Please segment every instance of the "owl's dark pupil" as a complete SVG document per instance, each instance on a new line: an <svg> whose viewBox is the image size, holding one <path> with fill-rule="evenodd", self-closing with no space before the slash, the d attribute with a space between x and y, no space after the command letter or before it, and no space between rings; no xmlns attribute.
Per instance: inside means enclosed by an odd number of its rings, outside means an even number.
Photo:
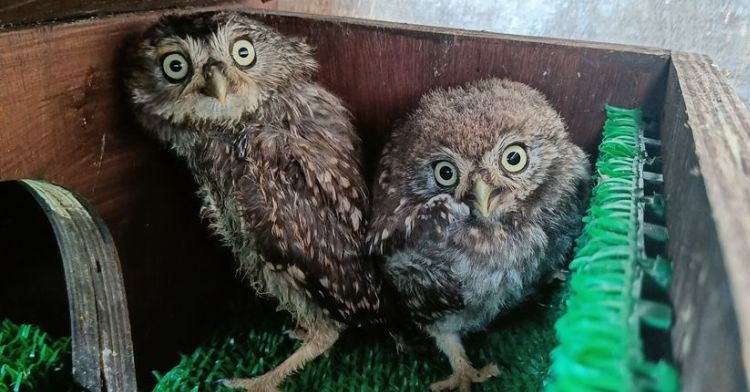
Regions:
<svg viewBox="0 0 750 392"><path fill-rule="evenodd" d="M507 163L511 165L516 165L520 162L521 158L521 157L519 153L514 151L509 154L506 158Z"/></svg>
<svg viewBox="0 0 750 392"><path fill-rule="evenodd" d="M182 62L181 62L178 60L172 60L169 65L170 69L174 72L178 72L182 70L183 66Z"/></svg>
<svg viewBox="0 0 750 392"><path fill-rule="evenodd" d="M249 56L249 51L247 48L243 47L239 49L238 54L240 57L244 58Z"/></svg>
<svg viewBox="0 0 750 392"><path fill-rule="evenodd" d="M453 169L448 166L444 166L439 169L439 174L442 179L446 181L450 181L453 177Z"/></svg>

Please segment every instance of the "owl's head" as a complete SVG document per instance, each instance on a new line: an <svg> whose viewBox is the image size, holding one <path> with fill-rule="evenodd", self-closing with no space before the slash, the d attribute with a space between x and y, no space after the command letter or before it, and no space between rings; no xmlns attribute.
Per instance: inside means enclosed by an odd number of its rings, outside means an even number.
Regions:
<svg viewBox="0 0 750 392"><path fill-rule="evenodd" d="M308 47L302 40L283 36L276 31L242 14L221 12L166 16L147 31L129 53L126 84L130 98L138 111L179 125L220 124L231 125L254 113L269 96L291 84L308 78L317 66Z"/></svg>
<svg viewBox="0 0 750 392"><path fill-rule="evenodd" d="M529 215L549 202L554 202L555 194L576 192L575 188L588 174L588 161L583 151L571 141L561 118L540 93L524 84L498 79L490 79L473 83L463 87L434 91L423 97L417 109L393 135L387 153L394 161L390 163L387 192L413 205L419 205L440 194L447 194L469 207L474 221L481 222L500 221L509 216Z"/></svg>

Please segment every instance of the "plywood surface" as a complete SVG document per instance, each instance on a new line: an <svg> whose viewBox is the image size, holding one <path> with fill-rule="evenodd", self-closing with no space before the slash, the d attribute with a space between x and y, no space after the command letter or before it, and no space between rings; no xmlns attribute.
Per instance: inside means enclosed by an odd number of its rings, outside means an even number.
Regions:
<svg viewBox="0 0 750 392"><path fill-rule="evenodd" d="M159 13L143 13L49 26L0 32L0 179L35 178L50 180L78 192L95 206L110 228L121 258L130 307L137 363L142 379L149 379L148 371L164 368L175 361L177 350L186 350L220 322L228 297L242 290L234 278L227 253L200 223L192 181L181 163L142 134L132 122L123 103L118 74L123 46L157 18ZM598 142L605 102L626 107L645 105L648 110L657 112L666 76L668 53L627 47L533 39L336 19L308 18L292 15L258 14L258 18L288 34L305 36L317 49L316 56L321 65L318 80L343 98L355 114L356 124L365 141L370 170L393 122L412 109L420 95L435 86L448 86L490 76L504 77L526 82L544 92L567 121L574 139L592 153Z"/></svg>
<svg viewBox="0 0 750 392"><path fill-rule="evenodd" d="M717 388L716 381L731 383L717 390L746 390L750 360L750 245L750 116L744 105L722 77L710 58L700 55L678 52L673 54L674 79L672 95L682 96L675 107L666 106L674 117L671 137L683 146L666 151L672 166L682 166L683 170L673 170L672 182L681 184L671 194L676 199L690 199L670 216L684 221L679 232L669 233L674 240L671 245L680 256L674 260L676 272L688 278L684 282L676 276L676 287L677 315L676 337L678 342L677 353L694 371L684 371L685 377L695 377L695 391ZM705 366L707 360L725 364L719 367ZM734 360L721 361L716 356L735 356ZM745 373L739 374L731 369Z"/></svg>
<svg viewBox="0 0 750 392"><path fill-rule="evenodd" d="M234 4L239 3L257 8L277 8L275 3L268 4L268 0L161 0L157 1L145 0L27 0L23 1L11 0L0 0L0 28L44 23L52 21L62 21L74 18L92 17L127 12L154 10L160 10L178 7L182 9L219 4Z"/></svg>
<svg viewBox="0 0 750 392"><path fill-rule="evenodd" d="M709 390L726 391L746 391L747 387L743 364L739 330L730 285L714 218L696 153L693 132L688 123L688 114L677 74L674 68L669 76L663 115L661 123L663 148L665 191L667 202L667 221L670 237L668 254L673 264L671 295L674 308L674 326L672 332L672 345L674 357L680 366L682 381L682 390L686 392L697 392ZM723 364L720 366L706 366L707 363Z"/></svg>

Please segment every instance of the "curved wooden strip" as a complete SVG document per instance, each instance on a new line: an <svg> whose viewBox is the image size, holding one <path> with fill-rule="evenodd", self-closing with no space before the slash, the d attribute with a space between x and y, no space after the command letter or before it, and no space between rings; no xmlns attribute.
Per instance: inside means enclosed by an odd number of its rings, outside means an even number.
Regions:
<svg viewBox="0 0 750 392"><path fill-rule="evenodd" d="M20 180L21 184L31 193L44 210L54 230L64 265L70 308L73 354L73 375L75 380L90 391L136 391L136 382L133 350L126 298L118 255L109 231L103 222L88 204L64 188L46 182L31 180Z"/></svg>

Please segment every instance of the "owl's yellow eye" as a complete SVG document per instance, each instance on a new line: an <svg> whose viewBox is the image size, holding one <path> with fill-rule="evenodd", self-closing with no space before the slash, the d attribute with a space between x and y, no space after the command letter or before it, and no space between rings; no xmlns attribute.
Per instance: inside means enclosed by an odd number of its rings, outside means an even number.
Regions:
<svg viewBox="0 0 750 392"><path fill-rule="evenodd" d="M445 160L439 161L434 164L434 177L439 186L446 188L455 186L458 181L459 175L458 170L452 162Z"/></svg>
<svg viewBox="0 0 750 392"><path fill-rule="evenodd" d="M525 149L522 145L515 144L507 147L503 152L500 161L503 168L510 173L517 173L526 168L528 161L527 153Z"/></svg>
<svg viewBox="0 0 750 392"><path fill-rule="evenodd" d="M235 62L239 65L245 67L253 65L256 59L254 46L249 40L245 39L239 39L235 41L232 47L232 56Z"/></svg>
<svg viewBox="0 0 750 392"><path fill-rule="evenodd" d="M165 55L162 59L162 70L164 75L167 80L173 83L178 83L185 79L188 75L190 66L186 58L181 53L173 52Z"/></svg>

